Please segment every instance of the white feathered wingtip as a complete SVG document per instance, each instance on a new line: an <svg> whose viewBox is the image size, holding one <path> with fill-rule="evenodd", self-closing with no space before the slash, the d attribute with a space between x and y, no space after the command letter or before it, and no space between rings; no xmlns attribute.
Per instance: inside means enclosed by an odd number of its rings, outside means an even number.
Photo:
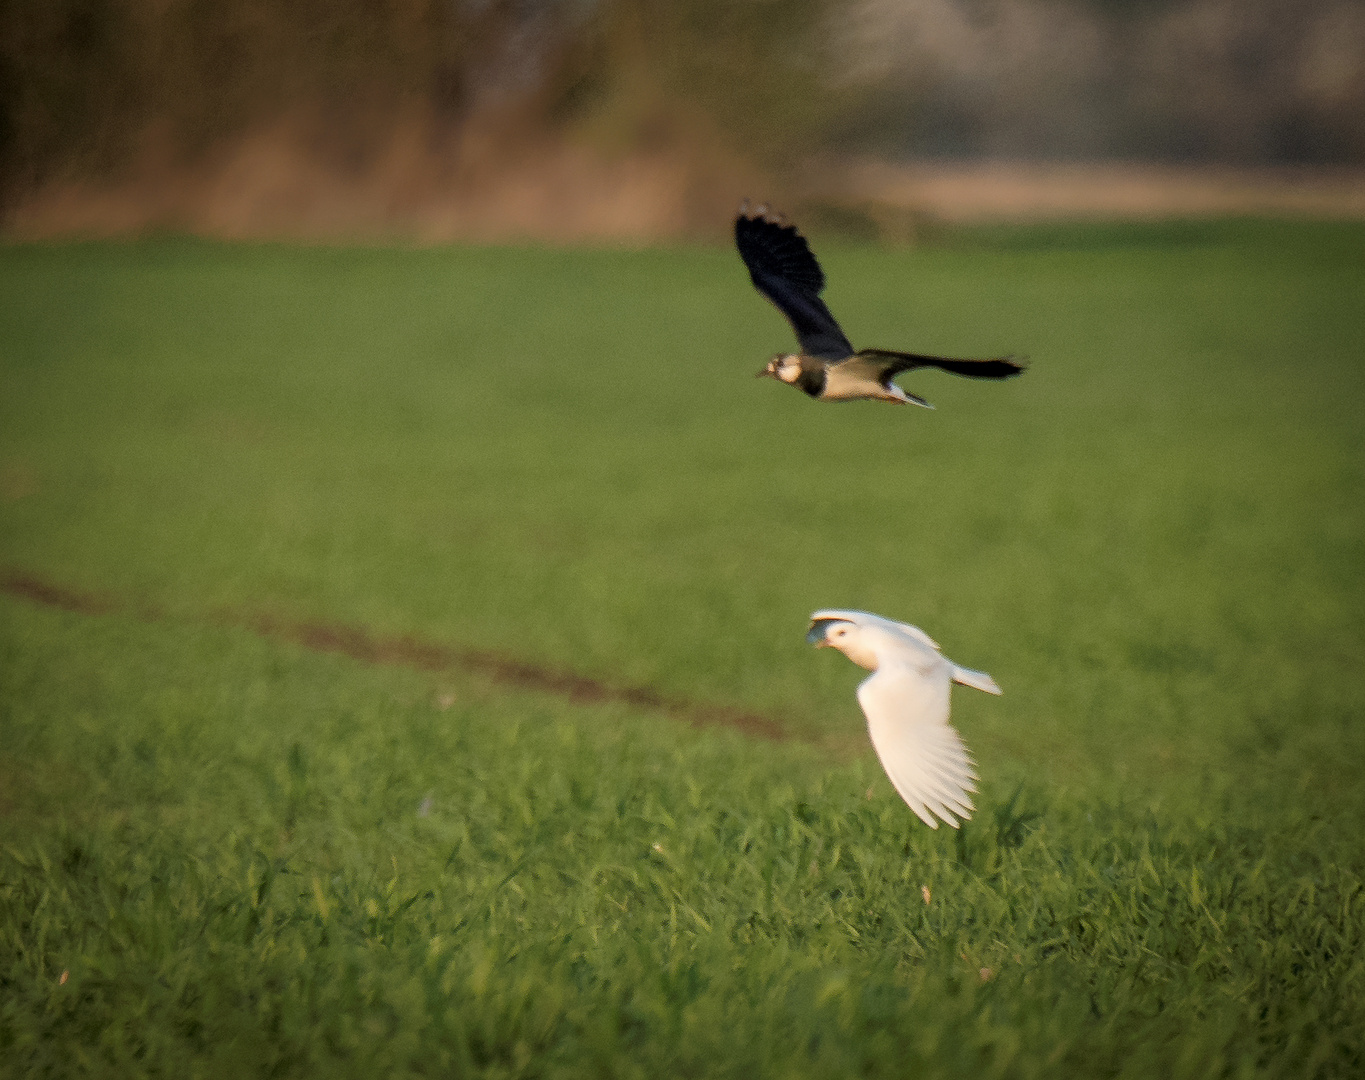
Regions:
<svg viewBox="0 0 1365 1080"><path fill-rule="evenodd" d="M872 613L855 610L827 609L815 612L810 617L811 623L829 619L848 621L860 626L873 625L881 625L895 628L936 650L941 650L939 644L921 629L910 624L895 621Z"/></svg>
<svg viewBox="0 0 1365 1080"><path fill-rule="evenodd" d="M809 620L813 623L819 621L832 619L852 622L856 622L861 618L879 618L876 616L872 616L868 613L859 611L842 609L823 609L812 613Z"/></svg>
<svg viewBox="0 0 1365 1080"><path fill-rule="evenodd" d="M1002 690L990 675L984 672L952 665L952 677L954 682L974 688L990 694L998 696L1002 694Z"/></svg>

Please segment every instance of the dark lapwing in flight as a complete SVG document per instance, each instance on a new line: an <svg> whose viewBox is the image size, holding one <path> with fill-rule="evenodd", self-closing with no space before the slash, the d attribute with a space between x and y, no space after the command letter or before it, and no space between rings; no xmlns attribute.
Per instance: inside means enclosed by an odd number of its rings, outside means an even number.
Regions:
<svg viewBox="0 0 1365 1080"><path fill-rule="evenodd" d="M757 377L770 376L797 387L813 398L832 401L870 399L932 407L927 401L898 387L892 380L900 373L930 366L968 377L1002 379L1018 375L1025 368L1013 359L953 359L878 349L854 350L820 296L826 277L803 236L780 215L761 205L751 211L746 200L735 221L735 241L756 288L775 305L792 324L801 351L777 355Z"/></svg>

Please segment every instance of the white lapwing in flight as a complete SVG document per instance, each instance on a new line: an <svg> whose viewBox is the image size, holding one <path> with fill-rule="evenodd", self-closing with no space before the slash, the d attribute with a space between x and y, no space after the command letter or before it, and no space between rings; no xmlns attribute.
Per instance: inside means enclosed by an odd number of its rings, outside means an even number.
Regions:
<svg viewBox="0 0 1365 1080"><path fill-rule="evenodd" d="M858 686L857 696L868 723L871 741L893 786L916 815L933 829L938 827L937 817L956 829L960 819L969 819L974 808L969 795L976 790L974 764L958 732L949 723L950 687L955 682L997 695L1002 692L989 674L957 666L942 655L937 644L919 628L860 611L824 610L813 613L806 640L818 647L835 647L853 662L874 672Z"/></svg>
<svg viewBox="0 0 1365 1080"><path fill-rule="evenodd" d="M927 401L898 387L893 380L900 373L930 366L968 377L1002 379L1016 376L1025 368L1011 358L981 359L953 359L878 349L854 350L820 296L825 284L825 275L803 236L780 215L761 205L750 212L747 201L741 207L735 222L735 242L756 288L777 307L791 323L800 347L798 353L778 354L757 377L769 376L798 387L813 398L830 401L869 399L931 407Z"/></svg>

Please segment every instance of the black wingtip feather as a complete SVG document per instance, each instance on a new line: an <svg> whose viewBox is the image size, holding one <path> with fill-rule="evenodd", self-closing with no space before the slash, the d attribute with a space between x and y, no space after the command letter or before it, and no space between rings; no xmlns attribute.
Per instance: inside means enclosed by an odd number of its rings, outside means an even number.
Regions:
<svg viewBox="0 0 1365 1080"><path fill-rule="evenodd" d="M794 225L789 224L786 218L763 204L751 207L746 199L735 221L735 241L742 258L752 273L768 272L816 295L824 289L825 276L807 242Z"/></svg>

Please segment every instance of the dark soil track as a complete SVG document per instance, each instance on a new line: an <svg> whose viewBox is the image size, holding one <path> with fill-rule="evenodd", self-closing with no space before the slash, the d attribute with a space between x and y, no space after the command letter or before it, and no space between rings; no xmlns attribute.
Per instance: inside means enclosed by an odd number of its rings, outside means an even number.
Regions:
<svg viewBox="0 0 1365 1080"><path fill-rule="evenodd" d="M671 699L647 687L618 686L568 671L554 669L489 651L467 649L409 637L381 638L360 627L340 623L296 622L258 612L234 610L217 612L203 620L248 629L263 637L290 642L316 652L337 653L365 663L413 668L431 672L459 670L482 676L498 684L555 695L580 704L617 703L660 713L699 726L726 726L755 737L776 740L792 737L775 718L730 707ZM124 614L154 622L165 615L148 605L123 602L107 594L69 589L15 570L0 578L0 591L34 603L84 615Z"/></svg>

